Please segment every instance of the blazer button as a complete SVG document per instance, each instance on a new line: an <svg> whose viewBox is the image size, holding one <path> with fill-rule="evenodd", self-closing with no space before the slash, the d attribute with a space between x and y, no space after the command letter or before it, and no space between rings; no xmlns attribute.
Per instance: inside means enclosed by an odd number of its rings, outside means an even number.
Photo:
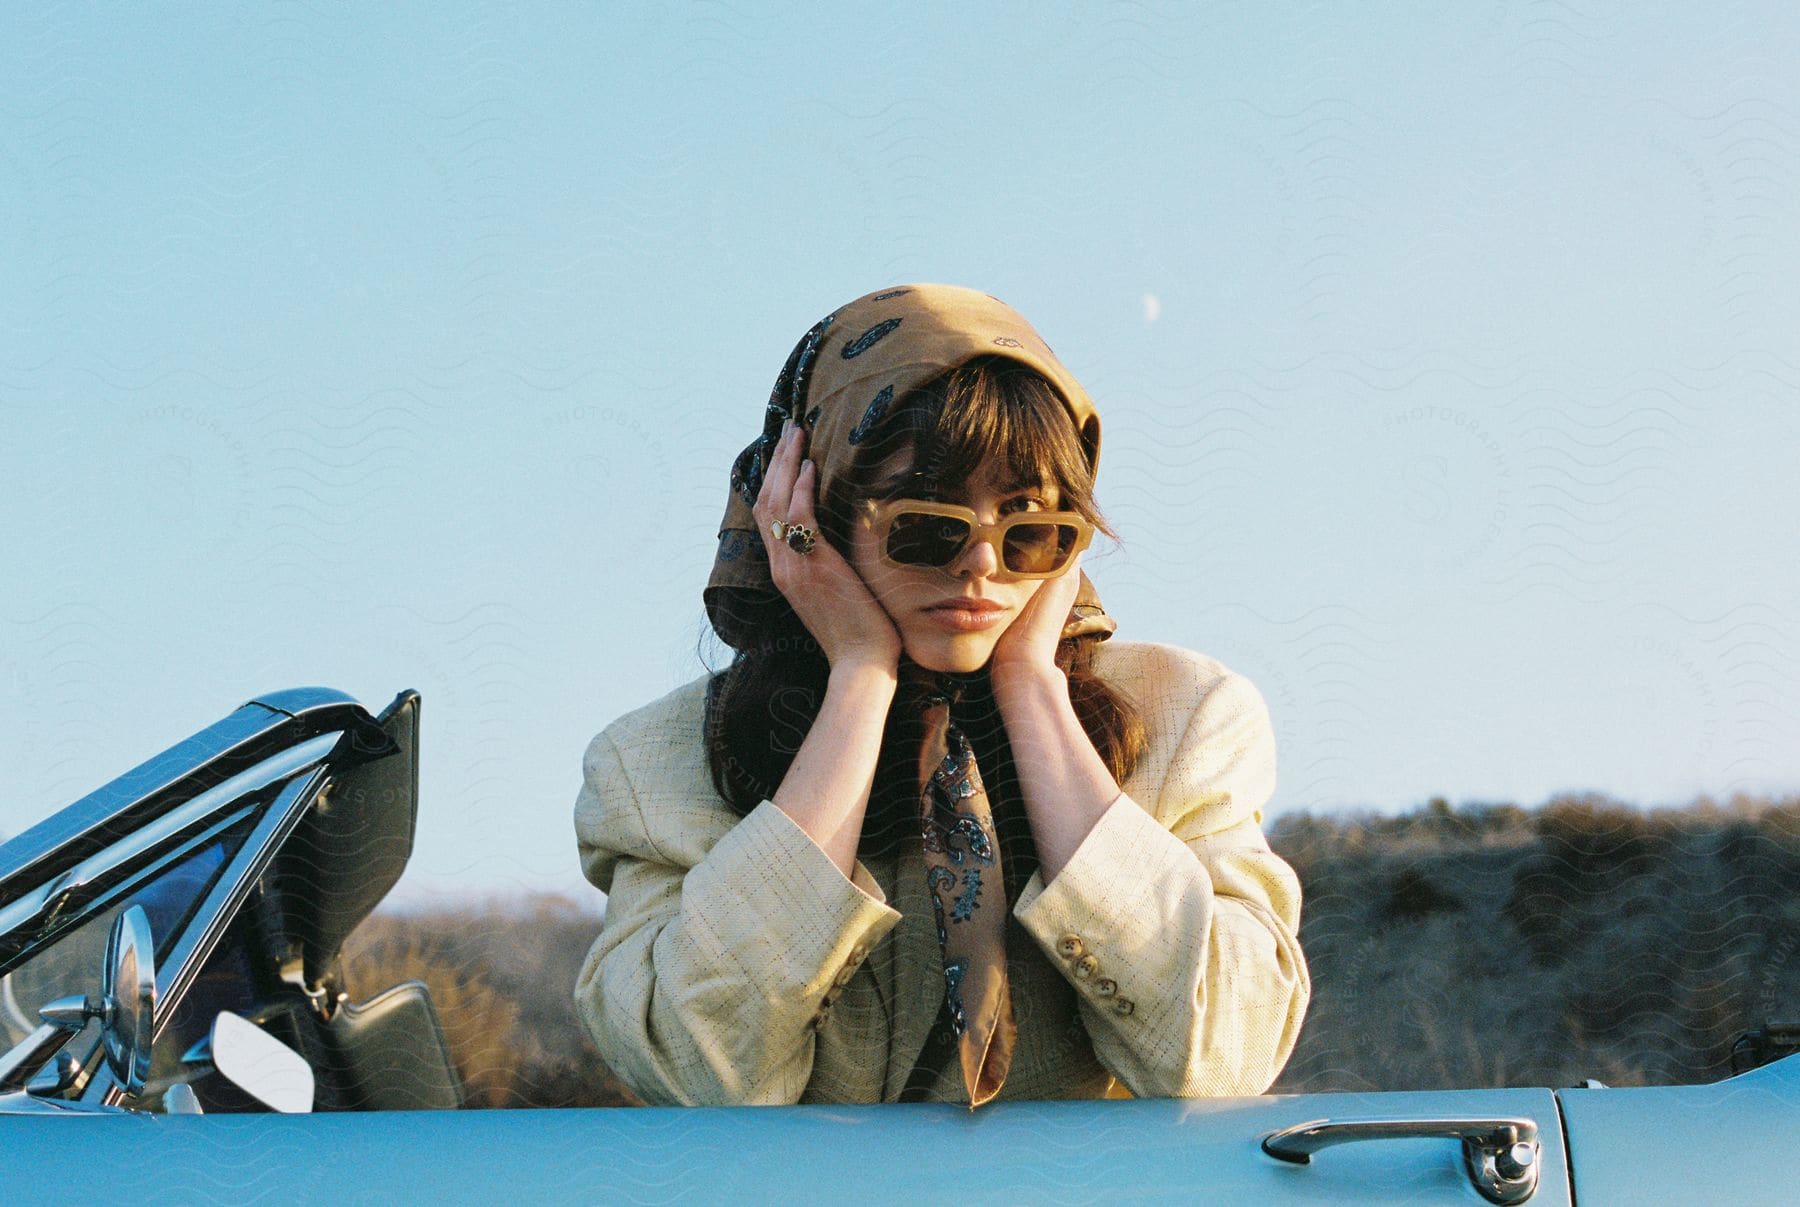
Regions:
<svg viewBox="0 0 1800 1207"><path fill-rule="evenodd" d="M1067 934L1060 939L1057 945L1058 954L1069 961L1080 957L1084 951L1084 944L1079 936L1072 934Z"/></svg>
<svg viewBox="0 0 1800 1207"><path fill-rule="evenodd" d="M1094 983L1094 990L1097 996L1104 998L1111 998L1116 994L1117 990L1116 982L1109 978L1102 978Z"/></svg>
<svg viewBox="0 0 1800 1207"><path fill-rule="evenodd" d="M1098 968L1099 963L1096 957L1089 953L1073 963L1073 974L1076 978L1084 980L1089 979Z"/></svg>
<svg viewBox="0 0 1800 1207"><path fill-rule="evenodd" d="M1123 998L1118 998L1113 1002L1112 1009L1115 1014L1122 1017L1130 1016L1135 1009L1133 1001Z"/></svg>

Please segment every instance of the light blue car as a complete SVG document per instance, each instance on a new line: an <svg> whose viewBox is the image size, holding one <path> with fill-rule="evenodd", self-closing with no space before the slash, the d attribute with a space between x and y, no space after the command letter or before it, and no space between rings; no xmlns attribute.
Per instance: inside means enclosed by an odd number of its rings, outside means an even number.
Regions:
<svg viewBox="0 0 1800 1207"><path fill-rule="evenodd" d="M0 1200L18 1202L713 1201L1201 1201L1240 1203L1796 1204L1800 1195L1789 1145L1800 1140L1800 1056L1788 1055L1711 1086L1270 1095L1255 1098L995 1104L978 1112L942 1105L702 1109L462 1110L458 1079L425 986L410 981L357 1004L340 988L339 947L399 878L411 848L417 804L419 697L404 692L377 717L337 691L301 688L258 698L0 847ZM1761 1038L1769 1058L1800 1029L1771 1027Z"/></svg>

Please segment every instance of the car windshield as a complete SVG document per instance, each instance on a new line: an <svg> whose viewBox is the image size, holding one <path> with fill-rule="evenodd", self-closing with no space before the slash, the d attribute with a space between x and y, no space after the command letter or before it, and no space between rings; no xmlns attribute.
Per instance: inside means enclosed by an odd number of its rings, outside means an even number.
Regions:
<svg viewBox="0 0 1800 1207"><path fill-rule="evenodd" d="M134 904L142 906L148 915L159 964L186 926L253 823L253 816L248 816L172 858L119 897L0 978L0 1052L19 1042L37 1028L39 1008L57 998L72 995L97 995L109 932L117 915Z"/></svg>

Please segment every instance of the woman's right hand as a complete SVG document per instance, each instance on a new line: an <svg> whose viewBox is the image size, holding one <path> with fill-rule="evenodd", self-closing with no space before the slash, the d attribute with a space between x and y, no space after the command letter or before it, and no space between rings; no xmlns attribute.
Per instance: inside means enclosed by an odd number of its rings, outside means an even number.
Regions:
<svg viewBox="0 0 1800 1207"><path fill-rule="evenodd" d="M817 535L820 531L815 509L816 464L802 456L807 434L788 421L775 451L753 509L768 557L772 580L821 647L832 669L861 663L896 672L903 645L897 629L856 571L822 535L807 554L798 553L773 535L774 522L803 525Z"/></svg>

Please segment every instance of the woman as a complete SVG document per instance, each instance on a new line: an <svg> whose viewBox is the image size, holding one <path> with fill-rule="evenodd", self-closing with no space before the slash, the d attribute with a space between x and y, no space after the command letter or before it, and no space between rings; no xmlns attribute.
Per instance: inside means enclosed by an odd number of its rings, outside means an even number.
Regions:
<svg viewBox="0 0 1800 1207"><path fill-rule="evenodd" d="M1101 1096L1121 1086L1140 1097L1254 1094L1267 1088L1291 1052L1310 991L1297 931L1300 887L1258 828L1274 779L1274 741L1259 693L1214 660L1169 646L1120 643L1078 561L1100 519L1092 494L1100 425L1090 399L1024 319L996 299L964 288L915 284L869 294L829 315L798 343L776 383L761 436L738 457L706 603L713 629L738 652L733 664L613 723L589 745L575 818L585 874L610 896L603 929L578 978L577 1008L610 1066L648 1103L719 1104Z"/></svg>

